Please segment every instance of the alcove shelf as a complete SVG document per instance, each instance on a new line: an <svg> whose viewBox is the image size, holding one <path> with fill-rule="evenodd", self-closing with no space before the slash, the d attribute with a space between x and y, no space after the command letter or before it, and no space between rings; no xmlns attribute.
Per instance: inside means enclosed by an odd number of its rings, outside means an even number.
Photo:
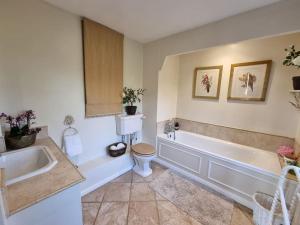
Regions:
<svg viewBox="0 0 300 225"><path fill-rule="evenodd" d="M290 101L290 102L295 108L300 109L300 90L290 90L289 92L293 95L294 99L294 101Z"/></svg>

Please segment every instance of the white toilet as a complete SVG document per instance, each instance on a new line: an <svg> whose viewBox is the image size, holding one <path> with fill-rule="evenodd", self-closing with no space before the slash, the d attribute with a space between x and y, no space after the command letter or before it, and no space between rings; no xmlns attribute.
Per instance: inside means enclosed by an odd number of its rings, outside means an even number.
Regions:
<svg viewBox="0 0 300 225"><path fill-rule="evenodd" d="M153 158L155 158L155 151L154 147L148 144L142 143L141 143L131 146L131 150L132 150L135 163L135 165L133 169L136 173L144 177L149 176L151 173L152 175L152 170L150 167L150 163Z"/></svg>
<svg viewBox="0 0 300 225"><path fill-rule="evenodd" d="M148 176L152 173L152 169L150 167L150 163L153 158L155 158L156 154L155 149L154 147L148 144L142 143L137 143L139 144L131 145L131 151L132 151L135 164L134 168L133 169L136 173L144 177ZM129 137L133 134L141 130L142 128L142 124L143 114L138 114L130 116L126 115L118 115L116 118L117 129L117 133L124 136L125 135Z"/></svg>

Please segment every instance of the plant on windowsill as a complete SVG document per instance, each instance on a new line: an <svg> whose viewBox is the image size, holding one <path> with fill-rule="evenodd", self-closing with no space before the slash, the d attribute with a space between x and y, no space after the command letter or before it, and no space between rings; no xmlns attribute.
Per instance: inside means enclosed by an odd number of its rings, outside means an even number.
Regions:
<svg viewBox="0 0 300 225"><path fill-rule="evenodd" d="M124 87L123 90L123 95L122 93L123 100L123 104L126 104L125 109L127 115L135 115L137 108L134 104L138 102L141 102L141 96L143 96L145 91L145 89L140 88L135 90L135 89Z"/></svg>
<svg viewBox="0 0 300 225"><path fill-rule="evenodd" d="M284 50L288 53L283 61L283 65L288 66L293 66L299 69L300 67L300 51L296 51L295 47L296 46L292 45L287 48ZM295 76L292 78L293 82L293 86L294 90L300 90L300 76Z"/></svg>
<svg viewBox="0 0 300 225"><path fill-rule="evenodd" d="M2 113L0 115L0 119L4 118L9 125L10 127L10 131L5 133L5 139L6 145L8 149L13 150L27 147L35 143L37 133L39 133L41 129L39 128L31 128L31 125L35 123L32 121L36 119L35 113L31 110L27 110L19 114L15 117Z"/></svg>

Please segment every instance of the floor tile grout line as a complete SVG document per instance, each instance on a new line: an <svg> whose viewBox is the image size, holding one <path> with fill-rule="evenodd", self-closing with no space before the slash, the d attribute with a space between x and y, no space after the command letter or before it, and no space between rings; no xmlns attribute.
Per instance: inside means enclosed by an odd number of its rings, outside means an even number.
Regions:
<svg viewBox="0 0 300 225"><path fill-rule="evenodd" d="M105 203L119 203L134 202L153 202L157 201L154 199L152 200L137 200L123 201L102 201ZM92 203L101 203L99 202L89 202ZM169 201L167 200L158 200L161 201Z"/></svg>
<svg viewBox="0 0 300 225"><path fill-rule="evenodd" d="M96 216L94 220L93 225L95 225L97 219L101 208L103 203L104 202L101 202L98 210Z"/></svg>
<svg viewBox="0 0 300 225"><path fill-rule="evenodd" d="M167 199L165 200L160 200L154 199L156 200L158 215L159 217L158 202L162 201L160 202L167 202L171 204L177 208L177 210L181 211L181 214L182 212L185 216L189 217L189 221L191 222L190 225L191 223L192 225L192 221L190 221L190 217L191 218L197 221L198 222L199 222L198 220L190 215L188 215L190 214L184 211L178 207L172 202ZM160 216L159 219L159 224L162 225L164 224L160 224ZM154 192L156 193L160 194L158 192ZM231 224L232 223L228 224L231 225Z"/></svg>
<svg viewBox="0 0 300 225"><path fill-rule="evenodd" d="M102 201L87 201L83 202L83 201L80 203L100 203L101 205Z"/></svg>
<svg viewBox="0 0 300 225"><path fill-rule="evenodd" d="M160 217L158 207L158 203L156 197L156 191L155 193L155 201L156 207L158 218L158 224L161 225L160 221Z"/></svg>
<svg viewBox="0 0 300 225"><path fill-rule="evenodd" d="M130 191L129 194L128 206L127 217L126 221L126 225L128 225L129 220L129 216L130 204L131 195L132 183L133 178L132 171L131 172L132 177L131 175Z"/></svg>
<svg viewBox="0 0 300 225"><path fill-rule="evenodd" d="M107 187L104 187L104 192L101 203L100 202L100 207L99 208L96 216L94 221L93 225L95 225L96 222L100 212L102 206L104 202L104 198L107 192Z"/></svg>
<svg viewBox="0 0 300 225"><path fill-rule="evenodd" d="M127 205L127 212L126 225L128 225L129 213L130 204L129 206L130 202L128 200Z"/></svg>

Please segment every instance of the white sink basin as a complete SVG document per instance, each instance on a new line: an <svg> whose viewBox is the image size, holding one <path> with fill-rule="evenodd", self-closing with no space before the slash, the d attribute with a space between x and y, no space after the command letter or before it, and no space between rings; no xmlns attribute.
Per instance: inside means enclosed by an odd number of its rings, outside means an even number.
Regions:
<svg viewBox="0 0 300 225"><path fill-rule="evenodd" d="M51 152L46 146L34 146L14 151L1 154L0 159L0 167L5 169L5 181L6 185L14 184L15 183L29 178L46 172L52 169L56 165L57 161L55 157Z"/></svg>

